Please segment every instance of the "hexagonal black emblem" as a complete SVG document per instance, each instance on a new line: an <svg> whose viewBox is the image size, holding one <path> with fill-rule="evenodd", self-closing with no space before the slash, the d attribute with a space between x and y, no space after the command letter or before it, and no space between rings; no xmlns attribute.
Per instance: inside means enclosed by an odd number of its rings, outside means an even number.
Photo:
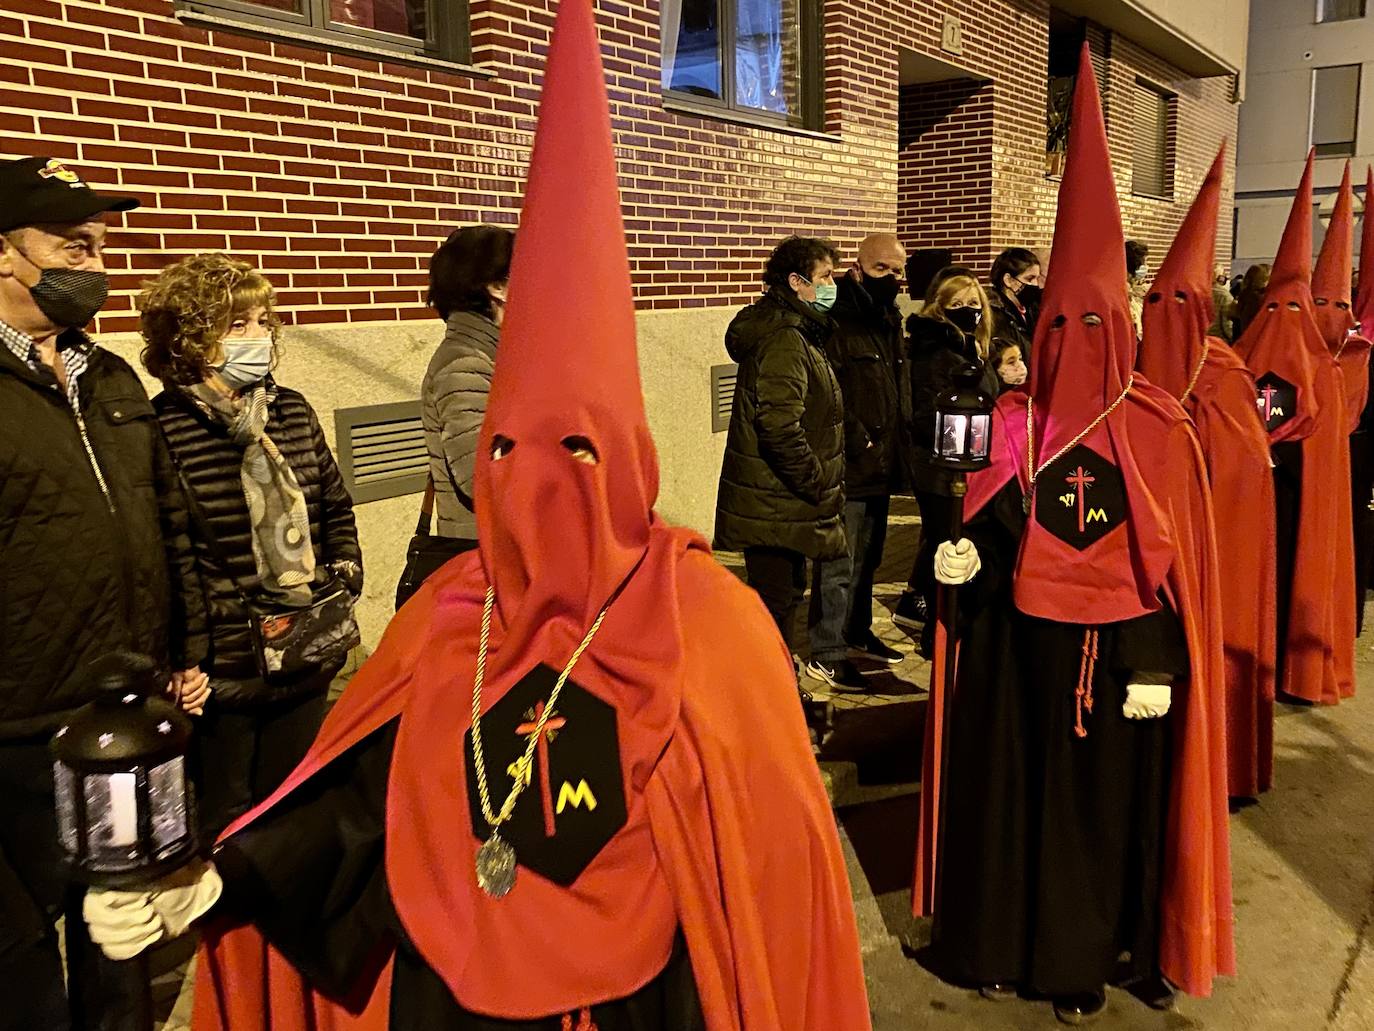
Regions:
<svg viewBox="0 0 1374 1031"><path fill-rule="evenodd" d="M1035 519L1056 537L1078 550L1086 549L1125 521L1127 514L1123 482L1119 469L1112 463L1081 443L1042 471L1036 479L1035 498Z"/></svg>
<svg viewBox="0 0 1374 1031"><path fill-rule="evenodd" d="M514 848L519 864L562 886L570 886L626 822L627 813L618 743L616 710L569 679L565 685L527 769L518 766L560 673L542 664L531 671L482 717L481 727L485 762L492 809L499 812L517 775L527 781L509 821L501 827L501 834ZM483 815L478 797L471 729L463 740L472 827L479 840L486 840L492 832Z"/></svg>
<svg viewBox="0 0 1374 1031"><path fill-rule="evenodd" d="M1256 404L1260 415L1268 431L1273 432L1296 415L1296 390L1294 386L1271 371L1258 379Z"/></svg>

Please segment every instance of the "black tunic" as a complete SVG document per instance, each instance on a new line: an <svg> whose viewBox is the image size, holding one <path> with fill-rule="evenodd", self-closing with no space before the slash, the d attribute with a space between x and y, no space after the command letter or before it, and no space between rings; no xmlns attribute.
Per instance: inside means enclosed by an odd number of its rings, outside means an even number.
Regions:
<svg viewBox="0 0 1374 1031"><path fill-rule="evenodd" d="M1121 712L1128 682L1168 683L1189 666L1181 626L1171 610L1098 628L1024 616L1012 605L1011 580L1023 523L1020 488L1013 482L966 529L983 559L982 572L962 592L960 664L951 717L931 965L950 981L972 985L1005 983L1031 993L1056 996L1099 990L1103 985L1157 972L1158 918L1170 751L1167 719L1127 720ZM1076 697L1087 630L1099 631L1092 712L1082 714L1086 737L1076 736Z"/></svg>
<svg viewBox="0 0 1374 1031"><path fill-rule="evenodd" d="M1303 454L1301 441L1276 444L1271 449L1274 465L1276 516L1276 594L1277 641L1275 667L1275 687L1281 693L1284 689L1283 678L1298 536L1301 514Z"/></svg>
<svg viewBox="0 0 1374 1031"><path fill-rule="evenodd" d="M253 923L317 990L337 1000L354 1000L358 984L368 982L394 948L395 956L389 1025L398 1031L433 1028L448 1031L563 1031L562 1013L539 1020L506 1020L465 1011L408 939L393 907L384 869L385 793L396 729L395 720L363 740L214 853L226 888L215 912ZM680 934L670 960L660 975L632 996L591 1007L591 1017L599 1031L706 1031L684 941ZM455 814L455 834L470 834L466 812ZM511 977L538 977L538 971L511 971Z"/></svg>

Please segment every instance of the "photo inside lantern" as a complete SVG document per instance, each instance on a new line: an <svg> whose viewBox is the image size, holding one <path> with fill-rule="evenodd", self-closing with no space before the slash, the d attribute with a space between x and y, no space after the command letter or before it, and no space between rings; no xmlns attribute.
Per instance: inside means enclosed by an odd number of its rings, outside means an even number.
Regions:
<svg viewBox="0 0 1374 1031"><path fill-rule="evenodd" d="M964 456L966 452L965 442L968 425L969 417L963 414L949 413L942 413L942 430L939 441L940 455L947 458L959 458Z"/></svg>
<svg viewBox="0 0 1374 1031"><path fill-rule="evenodd" d="M991 415L975 415L971 417L970 438L970 456L979 459L985 459L989 453Z"/></svg>

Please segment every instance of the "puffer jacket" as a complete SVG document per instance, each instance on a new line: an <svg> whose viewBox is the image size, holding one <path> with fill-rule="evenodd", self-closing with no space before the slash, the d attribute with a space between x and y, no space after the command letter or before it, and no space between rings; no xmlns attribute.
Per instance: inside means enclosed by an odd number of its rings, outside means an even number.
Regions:
<svg viewBox="0 0 1374 1031"><path fill-rule="evenodd" d="M258 602L260 581L252 549L250 519L240 477L243 450L230 439L227 426L201 409L191 397L180 389L168 388L152 401L188 496L195 553L207 599L211 637L207 666L217 705L238 709L279 701L318 679L309 677L287 682L265 682L258 674L244 596ZM319 585L335 574L358 597L362 588L361 557L351 500L313 409L300 393L269 382L269 416L266 432L290 464L307 503Z"/></svg>
<svg viewBox="0 0 1374 1031"><path fill-rule="evenodd" d="M844 486L844 412L839 385L823 349L831 321L782 291L774 290L736 315L726 335L726 348L739 369L718 495L715 530L716 546L729 551L760 545L785 548L825 561L845 555L847 547L843 527Z"/></svg>
<svg viewBox="0 0 1374 1031"><path fill-rule="evenodd" d="M150 655L168 671L195 667L206 653L204 601L186 528L187 515L177 480L144 388L127 363L70 330L58 344L86 351L88 366L79 379L80 423L50 370L33 370L0 343L0 740L52 733L71 712L94 698L84 671L87 664L120 648Z"/></svg>
<svg viewBox="0 0 1374 1031"><path fill-rule="evenodd" d="M498 328L492 320L475 312L453 312L447 320L445 337L429 362L421 387L422 418L435 494L438 535L476 541L477 527L473 507L473 483L477 442L485 414L498 342Z"/></svg>
<svg viewBox="0 0 1374 1031"><path fill-rule="evenodd" d="M850 500L888 496L903 482L903 453L905 446L905 427L898 387L902 379L903 343L901 315L893 303L882 307L873 301L862 284L849 275L838 280L838 301L831 313L835 327L825 346L841 388L845 414L845 495Z"/></svg>
<svg viewBox="0 0 1374 1031"><path fill-rule="evenodd" d="M953 388L953 373L964 364L976 365L983 374L982 389L992 397L997 398L1001 385L995 369L980 359L973 341L950 323L918 315L910 316L907 322L909 338L909 384L912 412L910 470L913 487L917 492L947 494L955 475L936 464L934 458L936 404L939 396Z"/></svg>

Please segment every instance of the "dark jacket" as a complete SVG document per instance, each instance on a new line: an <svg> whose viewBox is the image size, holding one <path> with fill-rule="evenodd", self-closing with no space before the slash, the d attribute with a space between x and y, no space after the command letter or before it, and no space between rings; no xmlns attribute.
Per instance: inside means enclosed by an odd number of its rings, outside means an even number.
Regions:
<svg viewBox="0 0 1374 1031"><path fill-rule="evenodd" d="M184 391L168 388L153 400L168 445L188 491L195 553L208 604L211 639L208 663L216 703L234 709L291 697L299 683L267 683L258 676L248 621L251 615L240 591L255 601L259 601L259 579L252 549L250 520L240 476L243 449L230 440L227 427L200 409ZM266 432L289 462L304 496L309 513L311 541L315 552L317 584L325 582L334 571L357 596L362 588L361 557L351 500L313 409L298 392L273 385Z"/></svg>
<svg viewBox="0 0 1374 1031"><path fill-rule="evenodd" d="M988 296L993 316L993 338L1007 343L1014 343L1020 347L1023 359L1029 366L1034 327L1030 313L1024 313L998 290L989 290Z"/></svg>
<svg viewBox="0 0 1374 1031"><path fill-rule="evenodd" d="M204 603L186 530L187 511L150 403L138 378L122 358L90 344L80 333L68 332L58 346L88 349L88 365L78 382L82 419L77 419L55 377L46 367L35 372L0 344L0 739L50 733L72 711L93 698L82 670L90 662L118 649L132 649L153 657L168 671L196 666L206 652Z"/></svg>
<svg viewBox="0 0 1374 1031"><path fill-rule="evenodd" d="M473 482L477 442L484 416L493 372L499 331L492 319L473 312L453 312L447 320L445 337L430 361L421 386L422 416L435 492L438 535L476 541L477 528L473 505Z"/></svg>
<svg viewBox="0 0 1374 1031"><path fill-rule="evenodd" d="M815 559L836 559L847 552L842 519L844 499L844 415L839 386L823 348L832 323L794 298L776 289L736 315L726 335L726 348L739 369L719 489L715 526L717 547L728 550L765 546L787 548Z"/></svg>
<svg viewBox="0 0 1374 1031"><path fill-rule="evenodd" d="M848 500L885 496L900 488L905 429L898 386L904 361L901 315L895 305L880 307L857 281L847 275L838 281L838 301L830 314L835 327L825 346L844 398L845 460L845 490Z"/></svg>
<svg viewBox="0 0 1374 1031"><path fill-rule="evenodd" d="M979 359L974 341L946 322L914 315L906 321L909 338L909 382L912 416L910 431L912 446L910 466L913 486L917 492L947 494L953 475L933 462L937 398L953 386L953 373L966 362L978 366L983 372L982 389L997 398L1001 384L994 368Z"/></svg>

